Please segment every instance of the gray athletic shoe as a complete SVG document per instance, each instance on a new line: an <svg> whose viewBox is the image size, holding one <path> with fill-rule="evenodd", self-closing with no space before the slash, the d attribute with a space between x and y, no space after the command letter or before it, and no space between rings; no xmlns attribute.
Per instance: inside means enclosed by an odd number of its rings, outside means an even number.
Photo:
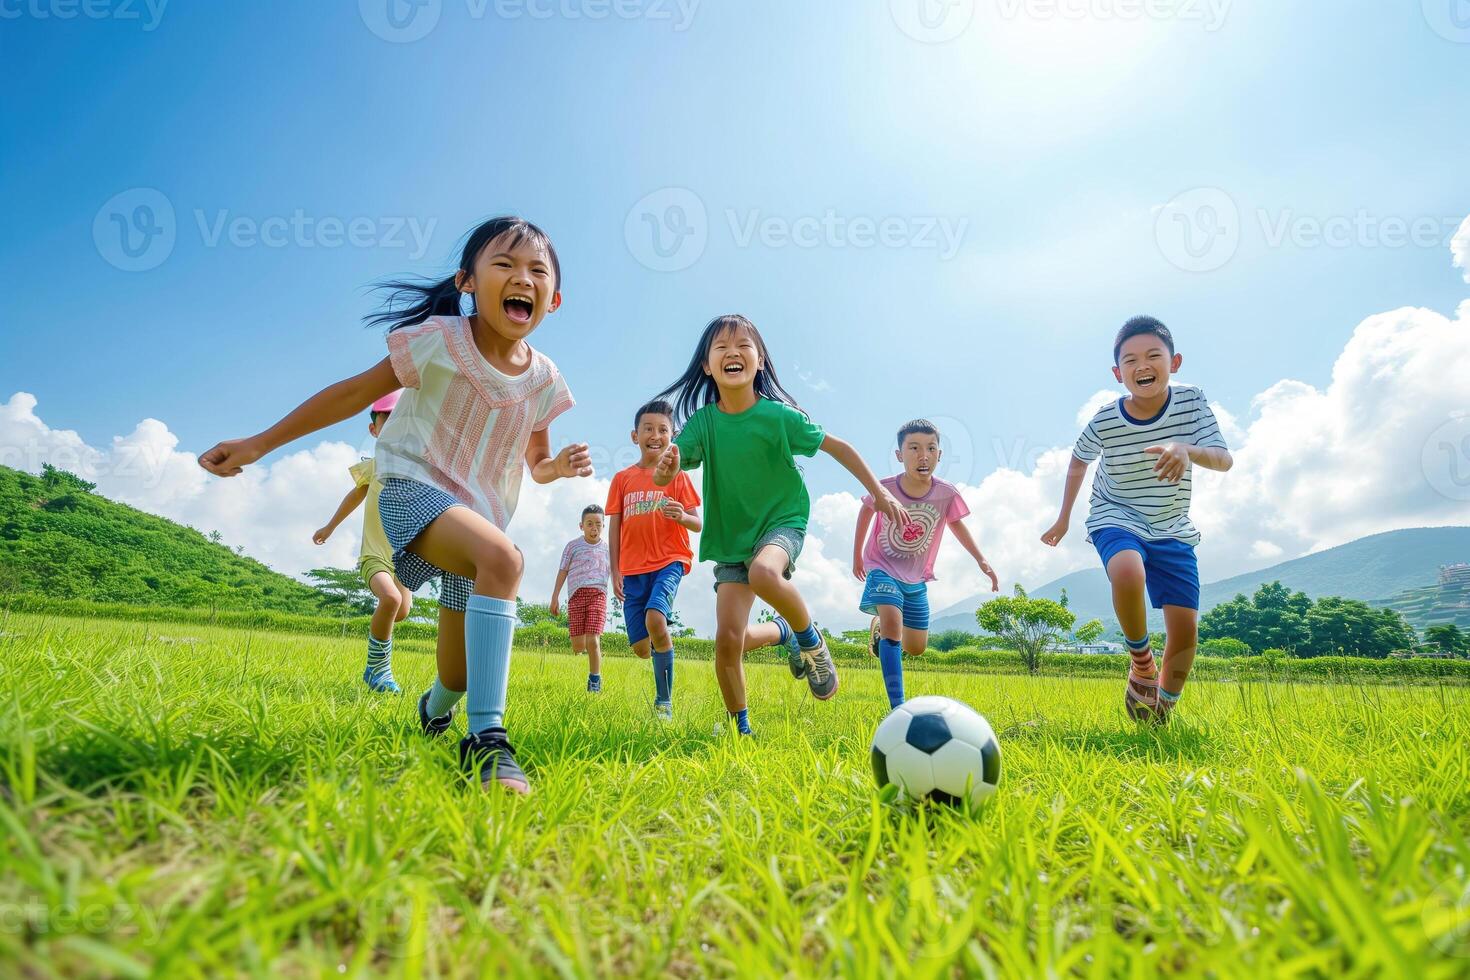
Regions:
<svg viewBox="0 0 1470 980"><path fill-rule="evenodd" d="M772 619L783 632L786 638L784 643L787 653L787 660L789 669L795 679L801 679L805 674L806 669L798 642L794 631L784 619L778 615Z"/></svg>
<svg viewBox="0 0 1470 980"><path fill-rule="evenodd" d="M824 639L820 646L812 650L802 650L801 655L804 665L804 673L812 693L818 700L827 700L833 697L837 691L839 683L837 672Z"/></svg>

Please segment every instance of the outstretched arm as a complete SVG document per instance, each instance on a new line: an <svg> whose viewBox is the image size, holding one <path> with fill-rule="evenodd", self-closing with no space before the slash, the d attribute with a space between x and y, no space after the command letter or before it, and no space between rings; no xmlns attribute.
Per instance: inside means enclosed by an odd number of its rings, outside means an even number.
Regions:
<svg viewBox="0 0 1470 980"><path fill-rule="evenodd" d="M364 411L376 400L398 389L401 385L387 357L371 369L323 389L267 430L250 437L221 442L199 456L199 465L217 476L237 476L243 468L279 447Z"/></svg>
<svg viewBox="0 0 1470 980"><path fill-rule="evenodd" d="M313 542L319 545L324 543L340 524L344 520L365 500L368 492L368 486L365 484L361 486L356 486L346 494L330 521L313 535Z"/></svg>
<svg viewBox="0 0 1470 980"><path fill-rule="evenodd" d="M842 439L828 434L823 439L820 449L830 455L858 479L874 500L874 509L900 526L906 526L909 522L907 514L897 500L882 484L853 447Z"/></svg>
<svg viewBox="0 0 1470 980"><path fill-rule="evenodd" d="M969 530L962 520L952 522L948 525L955 538L960 544L975 560L981 571L991 580L992 592L999 592L998 578L988 562L984 557Z"/></svg>
<svg viewBox="0 0 1470 980"><path fill-rule="evenodd" d="M589 446L585 444L570 444L554 457L550 450L549 428L532 433L525 454L525 461L531 471L533 480L540 484L547 484L563 478L590 477L593 473Z"/></svg>
<svg viewBox="0 0 1470 980"><path fill-rule="evenodd" d="M564 568L560 568L556 578L553 591L549 605L549 610L552 616L560 616L559 599L562 588L566 580L568 573L568 569Z"/></svg>
<svg viewBox="0 0 1470 980"><path fill-rule="evenodd" d="M1063 498L1060 515L1055 523L1042 536L1041 541L1050 546L1057 546L1069 529L1071 513L1089 464L1074 455L1071 459L1065 481Z"/></svg>
<svg viewBox="0 0 1470 980"><path fill-rule="evenodd" d="M860 509L855 531L852 572L859 581L865 581L866 577L863 559L864 544L868 534L868 530L875 516L875 511L864 504Z"/></svg>

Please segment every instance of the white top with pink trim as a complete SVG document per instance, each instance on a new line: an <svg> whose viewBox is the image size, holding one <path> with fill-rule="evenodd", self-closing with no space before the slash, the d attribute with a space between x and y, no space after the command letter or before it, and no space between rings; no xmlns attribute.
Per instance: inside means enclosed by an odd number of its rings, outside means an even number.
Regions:
<svg viewBox="0 0 1470 980"><path fill-rule="evenodd" d="M504 530L516 508L524 469L524 454L532 432L546 429L555 418L575 404L570 391L551 359L533 349L531 366L519 376L507 376L486 362L475 345L467 317L433 317L421 324L395 330L387 338L392 368L405 391L379 436L376 449L378 479L404 478L440 488Z"/></svg>

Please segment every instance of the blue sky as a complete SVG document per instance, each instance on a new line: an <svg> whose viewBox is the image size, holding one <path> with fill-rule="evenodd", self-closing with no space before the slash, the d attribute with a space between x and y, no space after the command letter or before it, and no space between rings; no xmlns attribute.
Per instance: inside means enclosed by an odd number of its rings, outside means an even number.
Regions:
<svg viewBox="0 0 1470 980"><path fill-rule="evenodd" d="M383 353L382 339L359 322L375 305L367 286L385 276L447 272L456 241L482 216L518 211L548 228L563 260L565 305L532 339L560 364L580 404L552 433L612 450L625 445L629 410L680 371L704 322L717 313L743 311L761 327L788 385L816 419L878 460L898 422L920 414L947 420L970 482L1032 450L1070 442L1081 402L1110 382L1110 335L1127 315L1152 311L1176 329L1190 380L1235 414L1282 377L1322 386L1355 325L1367 314L1413 304L1449 312L1466 296L1444 244L1468 210L1470 33L1448 17L1455 3L1155 1L1136 19L1129 0L924 0L943 43L927 43L912 0L867 3L634 0L392 0L419 40L385 41L385 3L167 4L156 19L145 4L98 1L86 17L60 0L4 0L0 36L6 81L26 96L9 104L0 136L5 214L0 397L31 391L48 423L100 446L148 416L162 420L190 452L263 427L320 386L369 366ZM174 213L172 249L147 271L124 271L116 222L138 221L139 188L157 190ZM1234 206L1238 244L1191 272L1170 236L1182 227L1205 237L1219 214L1159 212L1170 200L1220 202ZM695 228L703 250L663 272L642 227ZM816 494L857 487L832 463L807 469ZM362 244L335 244L319 224L357 220ZM1315 243L1313 225L1350 229L1341 245ZM891 242L866 244L861 228L888 220ZM1419 244L1396 244L1397 224L1419 227ZM280 248L251 237L289 227ZM812 246L784 241L827 224ZM356 421L328 435L361 442ZM432 233L417 246L407 222Z"/></svg>

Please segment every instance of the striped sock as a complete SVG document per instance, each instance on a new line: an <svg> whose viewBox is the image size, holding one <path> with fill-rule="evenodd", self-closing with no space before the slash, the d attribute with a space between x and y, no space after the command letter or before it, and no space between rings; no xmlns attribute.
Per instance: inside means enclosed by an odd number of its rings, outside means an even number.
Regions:
<svg viewBox="0 0 1470 980"><path fill-rule="evenodd" d="M879 640L879 656L884 684L891 708L895 708L904 702L902 651L900 642L886 639Z"/></svg>
<svg viewBox="0 0 1470 980"><path fill-rule="evenodd" d="M743 735L751 735L752 731L748 718L748 708L743 708L736 712L730 713L730 717L734 719L736 723L737 731Z"/></svg>
<svg viewBox="0 0 1470 980"><path fill-rule="evenodd" d="M813 650L821 646L821 637L814 623L810 623L806 629L794 631L801 649L806 650Z"/></svg>
<svg viewBox="0 0 1470 980"><path fill-rule="evenodd" d="M673 675L674 653L672 648L665 652L652 652L652 659L656 692L655 700L657 704L667 705L671 704Z"/></svg>
<svg viewBox="0 0 1470 980"><path fill-rule="evenodd" d="M464 692L448 690L440 681L437 676L430 690L425 709L430 718L441 718L454 708L464 696Z"/></svg>
<svg viewBox="0 0 1470 980"><path fill-rule="evenodd" d="M1178 692L1170 692L1160 687L1159 691L1160 705L1166 705L1171 708L1176 704L1182 695L1182 691Z"/></svg>
<svg viewBox="0 0 1470 980"><path fill-rule="evenodd" d="M1155 680L1158 675L1155 659L1151 649L1149 637L1146 633L1142 639L1136 640L1125 638L1125 642L1129 651L1134 675L1141 680Z"/></svg>
<svg viewBox="0 0 1470 980"><path fill-rule="evenodd" d="M373 673L386 672L391 675L391 662L392 640L391 636L385 640L380 640L370 634L368 640L367 670Z"/></svg>
<svg viewBox="0 0 1470 980"><path fill-rule="evenodd" d="M467 712L469 733L475 734L490 728L503 728L508 686L508 674L514 630L517 620L515 602L508 600L472 594L468 602L465 619L468 696Z"/></svg>

